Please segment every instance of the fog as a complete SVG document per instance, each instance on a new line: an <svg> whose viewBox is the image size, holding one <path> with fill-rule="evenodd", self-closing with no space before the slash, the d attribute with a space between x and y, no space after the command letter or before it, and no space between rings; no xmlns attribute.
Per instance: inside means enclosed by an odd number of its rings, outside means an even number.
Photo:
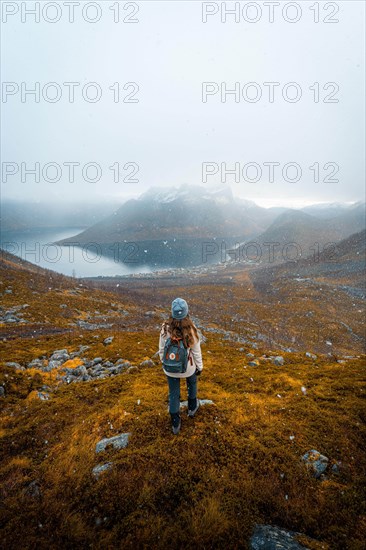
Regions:
<svg viewBox="0 0 366 550"><path fill-rule="evenodd" d="M269 9L264 2L255 2L257 11L242 12L247 2L240 3L239 15L221 14L219 2L144 2L120 3L119 22L115 23L115 2L103 1L83 12L84 1L74 5L74 22L70 24L70 8L63 2L43 13L40 7L40 17L22 11L22 4L37 10L35 2L2 2L2 199L56 202L112 200L119 204L127 198L139 195L151 186L178 186L185 183L212 186L225 182L231 186L235 195L252 200L263 206L281 205L298 207L317 202L352 202L364 199L364 36L365 4L358 1L333 2L334 12L321 1L319 15L309 8L314 2L297 2L293 8L283 13L284 1L274 12L274 21L270 22ZM234 2L226 2L227 7L235 7Z"/></svg>

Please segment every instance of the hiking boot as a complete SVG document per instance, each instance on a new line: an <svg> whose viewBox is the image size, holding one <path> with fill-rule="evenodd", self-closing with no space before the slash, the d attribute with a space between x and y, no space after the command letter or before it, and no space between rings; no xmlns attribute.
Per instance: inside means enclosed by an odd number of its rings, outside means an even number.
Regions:
<svg viewBox="0 0 366 550"><path fill-rule="evenodd" d="M189 398L188 403L188 416L193 418L199 408L200 407L200 403L199 399L196 398L191 400Z"/></svg>
<svg viewBox="0 0 366 550"><path fill-rule="evenodd" d="M177 435L179 433L181 426L181 421L180 414L178 413L173 413L171 414L172 424L172 431L174 435Z"/></svg>

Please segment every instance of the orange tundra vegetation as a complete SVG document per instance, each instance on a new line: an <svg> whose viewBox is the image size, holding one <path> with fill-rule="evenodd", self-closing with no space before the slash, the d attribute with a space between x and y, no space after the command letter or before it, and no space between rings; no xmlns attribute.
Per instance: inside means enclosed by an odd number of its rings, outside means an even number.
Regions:
<svg viewBox="0 0 366 550"><path fill-rule="evenodd" d="M114 548L247 548L254 524L271 524L304 534L299 540L305 548L362 550L366 538L365 483L365 390L364 355L349 354L352 358L321 353L309 358L304 350L284 351L259 340L257 347L227 338L227 334L201 329L206 339L202 346L204 370L199 380L199 397L213 400L213 404L202 406L193 420L183 415L181 433L176 437L171 435L166 382L156 354L161 316L172 293L157 289L158 306L153 316L142 313L153 308L143 289L139 292L103 290L53 274L51 283L47 272L29 273L26 263L17 264L9 256L2 261L1 275L4 309L27 302L24 314L25 322L13 327L1 325L2 347L0 382L5 394L0 399L0 505L1 547L9 549ZM72 383L62 381L63 369L77 370L86 359L100 358L115 363L121 358L129 361L130 367L113 376ZM322 479L314 479L300 458L310 449L316 449L329 458L328 470ZM45 358L45 365L55 350L66 349L74 358L48 372L38 368L23 368L35 358ZM98 440L129 432L128 446L119 450L110 446L100 453L94 452ZM212 292L212 286L201 283L192 289L191 311L196 298L198 315L212 328L216 327L198 305L203 294ZM74 325L78 319L96 319L101 313L112 327L88 329ZM109 468L97 476L92 473L97 465L111 463ZM285 364L276 366L270 356L282 355ZM258 362L252 366L246 353L252 353ZM109 336L115 336L111 344L102 343ZM80 353L80 345L90 347ZM15 361L20 367L6 365ZM147 358L153 362L141 365Z"/></svg>

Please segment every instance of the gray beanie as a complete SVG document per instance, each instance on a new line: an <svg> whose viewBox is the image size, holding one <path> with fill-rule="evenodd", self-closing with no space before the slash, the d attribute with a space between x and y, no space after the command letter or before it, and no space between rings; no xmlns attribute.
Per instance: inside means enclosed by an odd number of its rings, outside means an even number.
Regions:
<svg viewBox="0 0 366 550"><path fill-rule="evenodd" d="M172 303L172 307L171 309L172 313L172 317L175 319L182 319L186 317L188 313L188 306L187 302L183 299L181 298L176 298Z"/></svg>

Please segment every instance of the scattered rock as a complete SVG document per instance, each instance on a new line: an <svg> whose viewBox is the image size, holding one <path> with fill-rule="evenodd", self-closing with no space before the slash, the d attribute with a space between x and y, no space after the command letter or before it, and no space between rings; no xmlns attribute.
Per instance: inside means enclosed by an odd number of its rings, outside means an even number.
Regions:
<svg viewBox="0 0 366 550"><path fill-rule="evenodd" d="M332 473L337 474L337 475L340 474L340 469L342 464L341 461L338 461L334 463L331 468Z"/></svg>
<svg viewBox="0 0 366 550"><path fill-rule="evenodd" d="M92 360L92 365L96 365L97 364L102 363L103 360L102 357L97 357Z"/></svg>
<svg viewBox="0 0 366 550"><path fill-rule="evenodd" d="M76 325L81 328L85 330L110 329L112 327L112 323L90 323L90 322L79 319L77 320L76 321Z"/></svg>
<svg viewBox="0 0 366 550"><path fill-rule="evenodd" d="M50 358L50 361L60 361L61 363L65 362L70 359L67 349L60 349L62 350L57 350L53 352Z"/></svg>
<svg viewBox="0 0 366 550"><path fill-rule="evenodd" d="M48 365L42 368L45 372L49 372L56 368L60 368L63 363L63 361L49 360Z"/></svg>
<svg viewBox="0 0 366 550"><path fill-rule="evenodd" d="M317 358L317 355L315 355L309 352L306 352L305 355L310 358L314 360L318 359Z"/></svg>
<svg viewBox="0 0 366 550"><path fill-rule="evenodd" d="M109 336L111 337L106 337L108 338L104 339L103 343L104 345L108 345L111 344L114 338L114 336Z"/></svg>
<svg viewBox="0 0 366 550"><path fill-rule="evenodd" d="M255 355L251 353L247 353L246 356L249 358L254 358L255 356ZM243 349L242 347L241 349Z"/></svg>
<svg viewBox="0 0 366 550"><path fill-rule="evenodd" d="M127 447L130 434L131 433L125 433L109 438L105 438L100 441L96 444L96 447L95 452L98 453L103 451L110 445L112 445L114 449L119 449Z"/></svg>
<svg viewBox="0 0 366 550"><path fill-rule="evenodd" d="M278 366L282 366L284 363L284 358L281 356L276 356L273 361L274 364Z"/></svg>
<svg viewBox="0 0 366 550"><path fill-rule="evenodd" d="M25 488L24 493L26 495L33 498L40 499L42 495L41 496L41 491L39 482L38 480L34 480Z"/></svg>
<svg viewBox="0 0 366 550"><path fill-rule="evenodd" d="M148 317L153 317L155 314L155 312L153 311L148 311L143 314Z"/></svg>
<svg viewBox="0 0 366 550"><path fill-rule="evenodd" d="M252 550L306 550L319 546L319 542L304 535L292 531L288 531L275 526L267 525L256 525L252 536L250 540L249 549ZM297 541L300 536L302 541L307 541L310 546L304 546Z"/></svg>
<svg viewBox="0 0 366 550"><path fill-rule="evenodd" d="M319 478L326 470L328 466L329 459L325 456L320 454L317 450L310 450L302 456L302 460L304 461L307 468L312 473L315 478Z"/></svg>
<svg viewBox="0 0 366 550"><path fill-rule="evenodd" d="M9 367L21 370L25 370L24 367L22 367L19 363L15 362L8 362L7 361L6 366Z"/></svg>
<svg viewBox="0 0 366 550"><path fill-rule="evenodd" d="M129 373L133 373L138 372L138 367L136 366L131 366L127 368L126 372Z"/></svg>
<svg viewBox="0 0 366 550"><path fill-rule="evenodd" d="M46 401L50 399L50 397L49 393L45 392L39 392L38 390L37 394L38 392L38 398L42 401Z"/></svg>
<svg viewBox="0 0 366 550"><path fill-rule="evenodd" d="M33 368L43 370L47 365L46 361L43 359L35 358L37 359L33 359L30 363L27 364L27 368Z"/></svg>
<svg viewBox="0 0 366 550"><path fill-rule="evenodd" d="M97 479L99 479L100 474L112 468L113 463L112 462L108 462L104 464L100 464L94 467L92 471L93 476Z"/></svg>
<svg viewBox="0 0 366 550"><path fill-rule="evenodd" d="M3 386L0 386L0 397L5 397L5 390Z"/></svg>
<svg viewBox="0 0 366 550"><path fill-rule="evenodd" d="M140 367L153 367L155 366L154 362L150 359L149 360L145 360L140 363Z"/></svg>
<svg viewBox="0 0 366 550"><path fill-rule="evenodd" d="M252 361L251 361L247 364L250 366L259 366L260 364L258 360L254 360Z"/></svg>

